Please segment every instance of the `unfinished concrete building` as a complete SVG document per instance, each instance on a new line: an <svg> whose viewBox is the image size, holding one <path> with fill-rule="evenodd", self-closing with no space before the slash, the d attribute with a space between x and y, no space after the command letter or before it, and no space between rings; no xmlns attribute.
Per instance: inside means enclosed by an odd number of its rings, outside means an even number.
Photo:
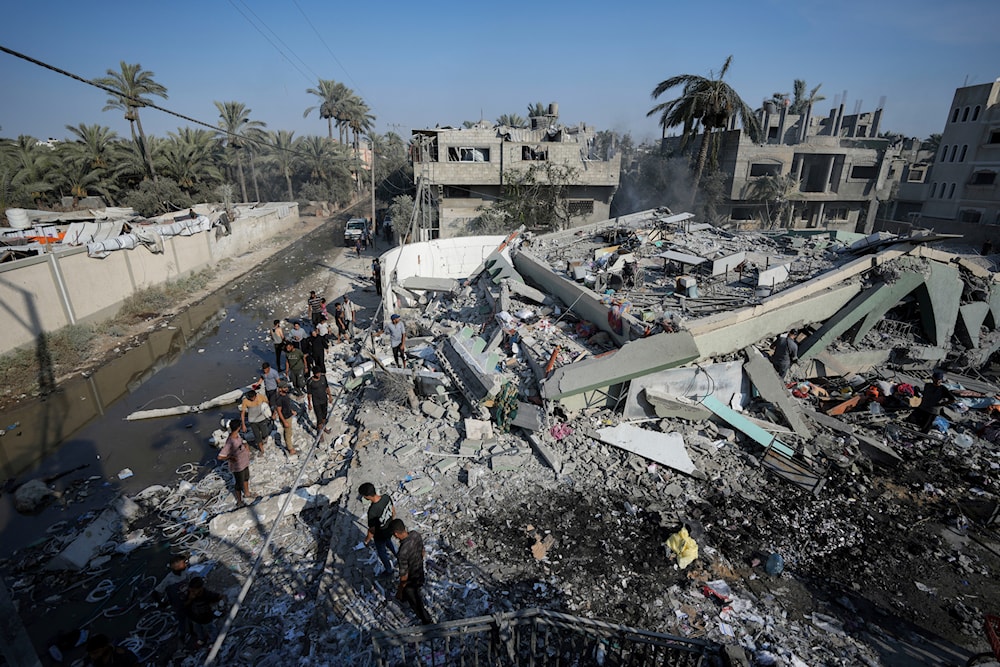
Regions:
<svg viewBox="0 0 1000 667"><path fill-rule="evenodd" d="M758 112L765 138L760 145L751 141L742 129L733 127L721 135L718 156L719 169L726 176L725 193L722 210L726 220L744 228L760 227L762 223L791 228L827 228L847 231L871 232L880 202L887 201L902 169L897 147L878 137L883 110L845 115L843 103L837 106L825 117L814 117L810 108L805 115L789 114L787 105L780 108L768 101ZM783 177L789 180L787 188L764 199L754 185L763 177ZM680 137L670 137L663 142L672 151L680 147ZM772 213L776 207L784 209L778 217Z"/></svg>
<svg viewBox="0 0 1000 667"><path fill-rule="evenodd" d="M429 227L419 229L416 239L423 240L459 236L467 233L467 224L478 217L481 211L504 195L504 173L525 171L534 165L555 164L572 169L573 180L565 189L565 199L572 224L587 224L608 218L612 198L618 186L620 171L620 154L604 159L597 156L594 145L595 129L588 125L565 126L558 123L558 105L551 104L547 116L531 117L531 128L497 127L484 120L470 128L443 127L414 130L412 136L414 177L430 189L438 214ZM538 176L544 180L545 173L539 170Z"/></svg>

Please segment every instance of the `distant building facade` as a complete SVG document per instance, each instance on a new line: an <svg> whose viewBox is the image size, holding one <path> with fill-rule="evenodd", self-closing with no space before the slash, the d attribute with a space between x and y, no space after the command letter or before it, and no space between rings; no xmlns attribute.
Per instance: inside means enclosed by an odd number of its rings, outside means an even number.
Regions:
<svg viewBox="0 0 1000 667"><path fill-rule="evenodd" d="M1000 225L1000 114L1000 78L991 83L964 87L956 89L944 129L938 151L929 174L920 222L941 229L940 223L950 221L977 224Z"/></svg>
<svg viewBox="0 0 1000 667"><path fill-rule="evenodd" d="M549 105L548 115L529 118L531 128L496 127L484 120L470 128L445 127L414 130L412 134L412 153L415 179L424 182L437 206L438 216L431 227L420 230L421 240L467 235L468 224L480 215L481 211L504 195L503 179L506 173L523 171L546 162L572 168L574 179L563 191L572 225L581 225L606 219L610 216L610 204L619 183L621 158L619 154L604 160L595 154L595 129L583 124L571 127L559 125L557 106Z"/></svg>
<svg viewBox="0 0 1000 667"><path fill-rule="evenodd" d="M753 143L742 129L729 129L722 134L718 154L719 168L726 177L722 215L738 227L757 227L770 217L768 211L780 206L784 212L779 220L770 220L776 226L796 228L828 228L855 231L870 231L877 216L879 203L889 200L903 166L897 146L878 136L882 110L845 116L843 104L831 110L827 117L814 117L811 107L802 115L789 113L787 104L781 106L768 102L757 113L763 132L763 143ZM767 177L782 178L788 187L773 201L762 200L755 182ZM679 148L681 137L667 137L663 143L668 150Z"/></svg>

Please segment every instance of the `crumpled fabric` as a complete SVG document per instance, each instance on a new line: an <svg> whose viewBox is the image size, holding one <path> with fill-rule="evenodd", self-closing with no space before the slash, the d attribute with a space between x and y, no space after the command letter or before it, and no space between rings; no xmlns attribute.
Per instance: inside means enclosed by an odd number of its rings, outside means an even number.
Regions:
<svg viewBox="0 0 1000 667"><path fill-rule="evenodd" d="M698 546L694 539L690 537L686 528L681 528L679 531L669 536L666 542L667 547L674 553L677 558L678 568L684 569L698 558Z"/></svg>

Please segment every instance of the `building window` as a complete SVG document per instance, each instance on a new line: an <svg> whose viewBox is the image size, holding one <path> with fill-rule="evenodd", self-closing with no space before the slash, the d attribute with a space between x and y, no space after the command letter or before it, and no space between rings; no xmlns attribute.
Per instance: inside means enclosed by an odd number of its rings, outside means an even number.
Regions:
<svg viewBox="0 0 1000 667"><path fill-rule="evenodd" d="M967 154L968 145L963 145L959 158L959 162L963 162L966 158Z"/></svg>
<svg viewBox="0 0 1000 667"><path fill-rule="evenodd" d="M753 209L746 207L734 207L730 215L730 220L750 220L754 218Z"/></svg>
<svg viewBox="0 0 1000 667"><path fill-rule="evenodd" d="M863 138L867 137L867 126L863 125L859 125L856 133L856 137Z"/></svg>
<svg viewBox="0 0 1000 667"><path fill-rule="evenodd" d="M974 109L971 120L974 121L978 120L979 114L980 116L981 106L977 105Z"/></svg>
<svg viewBox="0 0 1000 667"><path fill-rule="evenodd" d="M779 129L776 125L768 128L768 139L779 139L778 133Z"/></svg>
<svg viewBox="0 0 1000 667"><path fill-rule="evenodd" d="M594 200L567 200L567 212L572 217L592 215L594 211Z"/></svg>
<svg viewBox="0 0 1000 667"><path fill-rule="evenodd" d="M448 151L449 161L472 162L490 162L490 149L486 147L449 147Z"/></svg>
<svg viewBox="0 0 1000 667"><path fill-rule="evenodd" d="M951 147L951 150L949 162L954 162L956 158L958 146L956 145L955 145Z"/></svg>
<svg viewBox="0 0 1000 667"><path fill-rule="evenodd" d="M547 151L539 147L522 146L522 160L529 161L543 161L547 160Z"/></svg>
<svg viewBox="0 0 1000 667"><path fill-rule="evenodd" d="M962 209L959 214L959 221L967 223L977 223L981 222L982 216L982 211L977 209Z"/></svg>
<svg viewBox="0 0 1000 667"><path fill-rule="evenodd" d="M845 207L830 207L826 209L826 218L829 220L848 220L848 209Z"/></svg>
<svg viewBox="0 0 1000 667"><path fill-rule="evenodd" d="M942 163L943 162L947 161L948 149L948 145L946 145L942 148L941 158L940 158Z"/></svg>
<svg viewBox="0 0 1000 667"><path fill-rule="evenodd" d="M468 188L453 186L445 186L444 191L444 197L453 199L462 198L469 198L471 195Z"/></svg>
<svg viewBox="0 0 1000 667"><path fill-rule="evenodd" d="M937 187L937 183L933 181L930 191L930 198L934 198L936 194Z"/></svg>
<svg viewBox="0 0 1000 667"><path fill-rule="evenodd" d="M952 183L949 187L948 194L948 198L950 199L954 198L954 195L956 187L956 183Z"/></svg>
<svg viewBox="0 0 1000 667"><path fill-rule="evenodd" d="M993 145L1000 144L1000 129L995 129L990 132L988 143Z"/></svg>
<svg viewBox="0 0 1000 667"><path fill-rule="evenodd" d="M866 180L870 180L877 177L878 170L875 165L856 165L851 168L850 179Z"/></svg>
<svg viewBox="0 0 1000 667"><path fill-rule="evenodd" d="M952 123L957 122L960 111L957 107L953 112L951 120Z"/></svg>
<svg viewBox="0 0 1000 667"><path fill-rule="evenodd" d="M962 117L962 122L964 122L968 121L970 113L970 107L966 106L964 110Z"/></svg>
<svg viewBox="0 0 1000 667"><path fill-rule="evenodd" d="M749 177L780 176L781 164L761 163L754 163L750 165Z"/></svg>
<svg viewBox="0 0 1000 667"><path fill-rule="evenodd" d="M910 168L907 178L907 182L912 183L923 183L925 179L926 174L926 170L922 168Z"/></svg>
<svg viewBox="0 0 1000 667"><path fill-rule="evenodd" d="M996 180L996 172L992 171L977 171L971 176L970 185L993 185Z"/></svg>

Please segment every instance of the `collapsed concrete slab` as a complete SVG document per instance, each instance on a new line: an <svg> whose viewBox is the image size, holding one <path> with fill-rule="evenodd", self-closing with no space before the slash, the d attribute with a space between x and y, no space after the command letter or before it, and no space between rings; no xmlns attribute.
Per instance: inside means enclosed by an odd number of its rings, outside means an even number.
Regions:
<svg viewBox="0 0 1000 667"><path fill-rule="evenodd" d="M958 319L956 325L956 334L962 343L967 347L976 348L980 347L980 333L990 309L989 304L985 302L975 302L960 305Z"/></svg>
<svg viewBox="0 0 1000 667"><path fill-rule="evenodd" d="M925 332L933 344L940 346L947 345L955 329L963 288L958 268L952 265L945 265L938 262L932 262L930 272L924 283L925 289L917 291L921 318Z"/></svg>
<svg viewBox="0 0 1000 667"><path fill-rule="evenodd" d="M700 396L713 395L727 399L735 394L744 395L750 390L742 371L742 361L724 362L663 370L632 379L629 384L629 391L623 414L626 419L638 419L656 416L700 420L709 416L708 411L696 401ZM684 397L692 401L677 401L678 397Z"/></svg>
<svg viewBox="0 0 1000 667"><path fill-rule="evenodd" d="M697 469L686 449L683 436L679 433L659 433L628 424L619 424L613 427L598 429L593 437L605 443L633 453L689 475L696 475Z"/></svg>
<svg viewBox="0 0 1000 667"><path fill-rule="evenodd" d="M438 348L438 357L442 365L453 381L470 401L478 402L499 392L503 379L495 369L500 356L494 352L485 352L487 341L475 335L467 326L458 334L444 339Z"/></svg>
<svg viewBox="0 0 1000 667"><path fill-rule="evenodd" d="M82 570L103 545L123 531L123 527L138 514L139 506L129 498L121 497L89 524L80 535L73 540L70 544L48 562L45 569L56 570Z"/></svg>

